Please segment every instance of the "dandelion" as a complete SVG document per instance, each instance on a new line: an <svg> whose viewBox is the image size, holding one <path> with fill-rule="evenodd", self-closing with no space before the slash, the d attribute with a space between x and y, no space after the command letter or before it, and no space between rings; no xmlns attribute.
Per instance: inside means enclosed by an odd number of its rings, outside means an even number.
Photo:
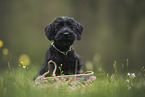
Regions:
<svg viewBox="0 0 145 97"><path fill-rule="evenodd" d="M27 54L23 54L21 55L20 55L19 59L19 63L21 63L21 65L26 65L27 67L30 63L30 58Z"/></svg>
<svg viewBox="0 0 145 97"><path fill-rule="evenodd" d="M60 71L60 75L63 75L62 66L62 64L60 64L60 67L58 67Z"/></svg>
<svg viewBox="0 0 145 97"><path fill-rule="evenodd" d="M1 39L0 41L0 47L4 46L3 45L3 41Z"/></svg>
<svg viewBox="0 0 145 97"><path fill-rule="evenodd" d="M8 55L9 52L7 48L3 48L2 52L4 56L5 55Z"/></svg>
<svg viewBox="0 0 145 97"><path fill-rule="evenodd" d="M25 62L21 61L21 65L22 64Z"/></svg>
<svg viewBox="0 0 145 97"><path fill-rule="evenodd" d="M25 69L27 67L25 66L21 67Z"/></svg>

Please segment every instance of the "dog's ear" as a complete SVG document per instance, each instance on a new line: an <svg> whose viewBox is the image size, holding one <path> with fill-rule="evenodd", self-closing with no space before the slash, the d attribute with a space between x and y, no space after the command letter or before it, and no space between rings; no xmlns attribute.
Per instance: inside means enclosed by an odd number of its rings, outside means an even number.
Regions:
<svg viewBox="0 0 145 97"><path fill-rule="evenodd" d="M83 26L79 23L77 21L77 34L76 32L77 36L77 40L81 40L82 30L83 32Z"/></svg>
<svg viewBox="0 0 145 97"><path fill-rule="evenodd" d="M47 26L46 26L45 30L45 34L50 41L54 39L55 34L54 30L53 23L51 23Z"/></svg>

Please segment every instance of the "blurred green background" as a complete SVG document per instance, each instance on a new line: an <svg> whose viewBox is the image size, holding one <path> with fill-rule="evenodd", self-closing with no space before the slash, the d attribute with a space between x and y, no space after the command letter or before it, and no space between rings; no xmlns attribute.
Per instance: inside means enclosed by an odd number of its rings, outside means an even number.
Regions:
<svg viewBox="0 0 145 97"><path fill-rule="evenodd" d="M117 61L118 67L125 66L127 59L129 60L129 71L137 71L143 66L145 66L145 0L0 0L0 41L1 39L0 48L0 69L2 70L7 69L10 63L12 67L16 67L20 64L30 65L28 67L40 67L43 63L45 53L47 49L51 42L47 39L44 33L44 28L58 16L68 16L72 17L77 21L81 23L84 27L84 29L81 41L75 41L75 44L73 46L78 54L82 57L83 63L92 64L95 69L101 67L107 72L113 72L113 68L112 65L114 61Z"/></svg>

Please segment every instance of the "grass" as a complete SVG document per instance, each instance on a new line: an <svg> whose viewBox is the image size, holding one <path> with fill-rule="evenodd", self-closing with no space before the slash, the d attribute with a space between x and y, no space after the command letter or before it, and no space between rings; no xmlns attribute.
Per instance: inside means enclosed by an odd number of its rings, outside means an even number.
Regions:
<svg viewBox="0 0 145 97"><path fill-rule="evenodd" d="M96 77L96 81L95 79L91 87L74 87L76 88L69 87L68 88L66 84L59 82L58 82L52 85L44 87L37 86L34 86L34 83L33 78L36 73L36 70L32 69L33 68L32 66L29 70L29 65L24 65L30 63L29 56L22 54L19 60L21 65L19 65L19 68L11 68L9 61L8 64L8 70L4 71L0 70L0 97L145 97L145 74L144 76L145 71L144 66L139 73L134 76L133 73L126 74L123 76L118 73L117 64L115 61L113 65L114 70L114 74L106 74L100 67L98 70L95 75ZM8 49L3 49L3 55L8 55L9 53ZM0 40L0 48L3 46L3 42L4 41ZM127 68L127 72L128 70L128 59L126 64ZM124 65L122 65L122 70L124 70Z"/></svg>
<svg viewBox="0 0 145 97"><path fill-rule="evenodd" d="M32 85L34 85L34 81L32 79L34 75L35 71L36 70L28 70L21 68L17 68L19 69L12 69L8 71L0 73L0 97L144 97L145 95L144 90L145 92L145 83L144 76L141 74L137 76L134 78L129 77L128 75L122 76L117 73L115 75L115 73L111 75L107 74L103 74L103 75L96 74L96 79L90 87L75 87L77 88L68 87L64 84L59 82L49 86L50 87L42 87L38 86L36 87ZM132 85L130 89L128 89L128 85L133 82L133 87ZM130 82L125 81L128 79Z"/></svg>
<svg viewBox="0 0 145 97"><path fill-rule="evenodd" d="M118 72L117 64L115 61L113 65L114 70L114 74L106 74L100 67L98 70L95 75L96 77L96 81L95 79L91 87L77 87L73 88L71 87L67 87L67 85L61 82L56 82L55 84L48 86L43 87L39 86L34 86L34 83L33 78L36 73L36 70L32 66L29 70L29 65L24 65L30 63L30 60L28 55L22 54L20 57L19 61L20 63L19 68L11 68L9 61L8 64L8 70L4 71L0 70L0 97L144 97L145 95L145 74L144 76L145 71L144 66L139 73L134 76L134 73L132 73L121 75ZM3 50L3 55L7 55L9 54L8 49L6 50L7 49ZM3 42L4 41L0 40L0 49L3 45ZM126 64L127 68L127 72L128 70L128 59ZM124 70L124 65L122 65L122 70Z"/></svg>

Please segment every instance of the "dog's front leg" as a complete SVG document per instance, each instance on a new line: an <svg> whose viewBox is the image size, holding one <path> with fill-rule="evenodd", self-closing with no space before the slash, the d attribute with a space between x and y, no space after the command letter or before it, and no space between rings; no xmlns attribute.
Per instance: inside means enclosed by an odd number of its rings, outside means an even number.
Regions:
<svg viewBox="0 0 145 97"><path fill-rule="evenodd" d="M48 71L48 65L43 64L42 66L35 76L34 79L35 80L38 76L43 74Z"/></svg>

